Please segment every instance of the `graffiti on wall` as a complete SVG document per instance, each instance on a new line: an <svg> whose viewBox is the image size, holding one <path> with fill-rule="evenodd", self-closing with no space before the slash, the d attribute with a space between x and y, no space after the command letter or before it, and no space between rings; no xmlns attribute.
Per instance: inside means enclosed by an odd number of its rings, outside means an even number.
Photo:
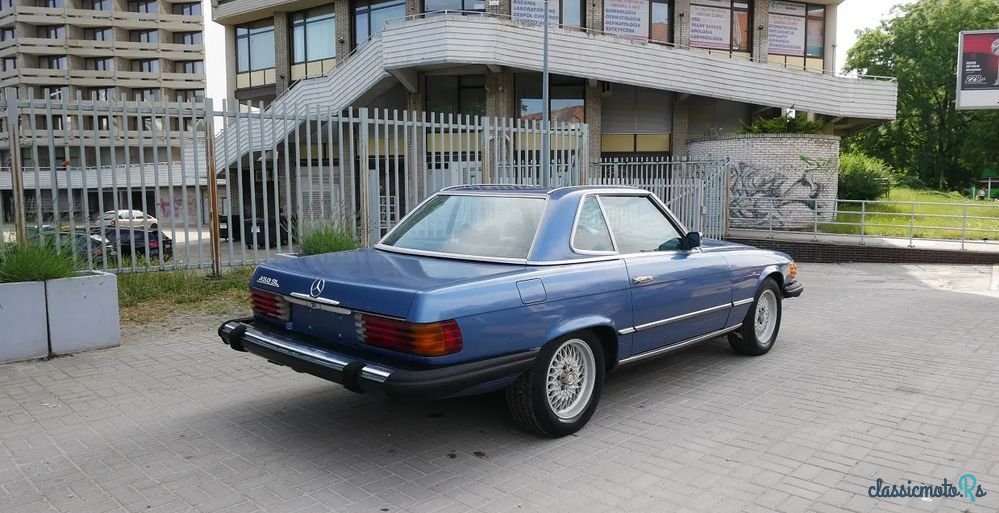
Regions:
<svg viewBox="0 0 999 513"><path fill-rule="evenodd" d="M730 166L730 191L731 195L730 212L731 227L736 228L793 228L811 225L817 217L822 221L831 218L835 206L837 171L836 159L815 159L801 155L801 164L780 166L764 169L752 163L740 161Z"/></svg>

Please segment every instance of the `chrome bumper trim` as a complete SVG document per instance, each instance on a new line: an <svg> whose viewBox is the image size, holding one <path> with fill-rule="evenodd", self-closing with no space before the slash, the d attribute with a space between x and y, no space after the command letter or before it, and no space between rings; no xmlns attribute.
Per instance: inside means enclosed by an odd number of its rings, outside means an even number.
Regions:
<svg viewBox="0 0 999 513"><path fill-rule="evenodd" d="M667 346L659 348L635 355L629 357L621 360L618 365L625 365L637 362L645 359L663 355L676 350L729 333L738 329L742 326L741 322L740 324L686 340Z"/></svg>
<svg viewBox="0 0 999 513"><path fill-rule="evenodd" d="M292 339L269 333L265 333L253 327L244 324L246 328L241 340L245 343L253 344L340 372L349 364L356 360L344 355L298 342ZM364 362L365 364L360 373L361 378L380 383L385 382L392 373L392 369ZM223 327L223 332L230 333L240 324L235 322L228 322Z"/></svg>

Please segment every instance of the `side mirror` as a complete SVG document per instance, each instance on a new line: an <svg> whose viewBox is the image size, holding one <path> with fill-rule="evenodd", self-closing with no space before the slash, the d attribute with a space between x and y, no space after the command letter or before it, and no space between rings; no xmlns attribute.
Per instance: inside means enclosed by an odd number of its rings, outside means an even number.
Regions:
<svg viewBox="0 0 999 513"><path fill-rule="evenodd" d="M684 238L684 249L691 250L701 246L701 234L698 232L688 232Z"/></svg>

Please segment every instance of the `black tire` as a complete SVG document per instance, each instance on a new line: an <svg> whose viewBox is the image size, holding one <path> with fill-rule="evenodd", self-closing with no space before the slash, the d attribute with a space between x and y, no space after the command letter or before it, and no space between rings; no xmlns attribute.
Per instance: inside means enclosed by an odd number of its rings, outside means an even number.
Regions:
<svg viewBox="0 0 999 513"><path fill-rule="evenodd" d="M782 313L782 295L779 287L773 278L766 278L757 291L752 304L744 319L740 329L728 335L729 342L733 350L738 353L751 356L760 356L770 351L775 343L780 329ZM764 301L770 306L765 308L769 309L776 305L776 323L772 329L772 333L764 340L760 340L756 331L756 322L761 299L765 294L769 298ZM773 316L773 312L769 312L763 315ZM772 294L772 300L768 296Z"/></svg>
<svg viewBox="0 0 999 513"><path fill-rule="evenodd" d="M591 332L581 332L558 338L545 345L539 353L534 366L519 377L516 382L506 390L506 399L509 410L515 422L527 430L547 437L556 438L574 433L583 427L591 417L597 406L602 390L605 372L604 354L599 341ZM556 414L548 399L547 382L549 368L557 352L568 345L570 352L574 350L584 359L592 357L593 371L593 381L587 397L581 398L572 409L571 415L567 417ZM584 375L580 381L582 387L586 388ZM589 356L580 343L589 348ZM570 379L574 379L574 375L570 374Z"/></svg>

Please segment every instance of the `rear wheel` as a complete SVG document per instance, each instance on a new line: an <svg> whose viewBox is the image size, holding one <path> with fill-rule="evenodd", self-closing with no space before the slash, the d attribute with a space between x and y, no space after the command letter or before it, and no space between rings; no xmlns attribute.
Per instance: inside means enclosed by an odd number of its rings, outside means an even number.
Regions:
<svg viewBox="0 0 999 513"><path fill-rule="evenodd" d="M732 349L739 353L752 356L762 355L769 352L776 340L780 326L782 311L782 307L780 290L775 280L767 278L757 291L754 302L744 318L741 328L727 336Z"/></svg>
<svg viewBox="0 0 999 513"><path fill-rule="evenodd" d="M557 339L542 348L533 368L525 372L505 393L508 407L515 421L524 428L547 437L560 437L576 432L584 426L595 411L602 389L605 369L603 351L596 337L589 333L578 333Z"/></svg>

